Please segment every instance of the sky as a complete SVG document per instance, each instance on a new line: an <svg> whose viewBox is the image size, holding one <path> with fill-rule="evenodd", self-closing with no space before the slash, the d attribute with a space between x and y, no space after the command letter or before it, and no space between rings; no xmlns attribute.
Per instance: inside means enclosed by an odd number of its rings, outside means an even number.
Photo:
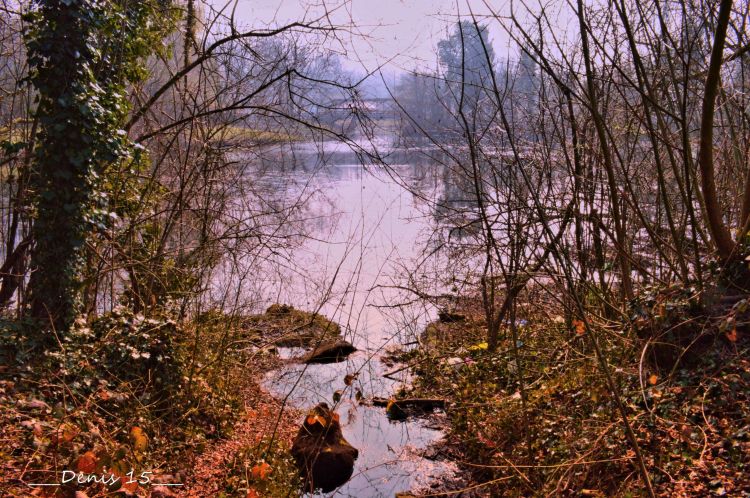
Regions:
<svg viewBox="0 0 750 498"><path fill-rule="evenodd" d="M253 28L278 26L293 21L315 19L328 10L332 24L353 25L351 32L340 34L342 44L332 43L329 48L341 53L346 69L363 69L371 71L383 65L386 72L395 73L407 70L434 68L436 64L436 48L438 41L446 36L448 28L456 22L458 10L468 17L471 10L481 20L491 13L483 0L230 0L205 0L216 9L228 4L227 12L231 11L236 2L235 17L240 26ZM508 56L515 57L519 51L496 20L489 23L490 39L497 55L503 58ZM492 6L492 10L501 15L507 15L511 9L507 0L487 0Z"/></svg>

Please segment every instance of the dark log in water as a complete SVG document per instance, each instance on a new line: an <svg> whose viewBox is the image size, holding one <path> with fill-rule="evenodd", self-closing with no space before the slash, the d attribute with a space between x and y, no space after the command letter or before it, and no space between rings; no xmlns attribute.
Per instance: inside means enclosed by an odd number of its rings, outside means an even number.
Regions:
<svg viewBox="0 0 750 498"><path fill-rule="evenodd" d="M354 467L354 463L358 456L358 450L350 445L343 436L337 414L330 409L326 403L320 403L308 413L305 420L293 442L292 453L305 482L305 489L309 490L320 489L324 492L329 492L348 481L352 475Z"/></svg>
<svg viewBox="0 0 750 498"><path fill-rule="evenodd" d="M434 398L405 398L401 399L394 399L393 401L404 407L416 407L426 409L444 408L446 403L446 399ZM377 406L387 406L391 399L386 398L374 397L372 400L372 405Z"/></svg>
<svg viewBox="0 0 750 498"><path fill-rule="evenodd" d="M302 360L305 363L330 363L342 361L348 357L351 354L356 351L356 348L348 342L341 340L320 345L311 352L304 356Z"/></svg>

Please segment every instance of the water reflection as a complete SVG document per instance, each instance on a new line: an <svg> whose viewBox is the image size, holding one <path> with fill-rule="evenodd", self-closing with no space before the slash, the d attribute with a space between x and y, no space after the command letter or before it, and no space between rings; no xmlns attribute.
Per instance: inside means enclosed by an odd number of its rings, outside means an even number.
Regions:
<svg viewBox="0 0 750 498"><path fill-rule="evenodd" d="M324 400L331 406L334 390L345 390L335 409L340 415L345 438L361 451L352 479L329 496L392 497L397 492L427 485L433 478L454 471L454 466L425 459L419 455L427 446L444 436L428 420L412 419L405 422L389 422L383 408L358 405L355 396L357 389L366 397L391 395L406 378L396 381L382 377L386 369L378 358L387 346L411 340L435 314L424 303L396 306L414 300L412 296L392 285L400 282L402 268L410 268L432 235L435 219L429 202L403 188L405 184L435 197L443 190L440 165L423 154L395 151L389 155L390 172L377 165L362 166L359 155L339 144L299 144L288 150L279 149L266 154L260 162L266 187L294 198L311 191L304 208L305 239L290 254L289 267L273 268L271 283L265 290L265 304L281 301L305 309L315 309L341 323L344 336L360 350L344 362L318 365L293 364L269 375L264 385L278 397L288 396L291 404L306 410ZM360 374L351 386L345 387L344 376L354 373ZM297 356L300 351L282 350L282 356Z"/></svg>
<svg viewBox="0 0 750 498"><path fill-rule="evenodd" d="M351 356L347 361L335 364L317 365L294 365L270 374L265 385L270 391L279 396L290 394L291 405L306 409L322 401L332 404L332 395L335 390L345 388L343 378L348 373L359 372L359 376L350 387L345 390L342 398L334 407L340 415L345 438L360 452L351 481L327 496L391 497L397 492L428 485L430 481L455 470L453 465L424 459L421 455L422 450L443 436L439 430L430 427L429 419L412 419L406 422L392 422L388 420L382 407L362 406L356 400L354 392L361 390L365 397L390 395L397 387L397 383L383 378L384 369L377 358L372 358L364 351Z"/></svg>

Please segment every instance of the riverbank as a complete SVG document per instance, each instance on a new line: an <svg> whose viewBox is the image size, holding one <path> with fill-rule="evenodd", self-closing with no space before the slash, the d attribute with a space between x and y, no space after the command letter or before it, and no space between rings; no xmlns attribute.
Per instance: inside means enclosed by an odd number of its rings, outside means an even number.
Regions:
<svg viewBox="0 0 750 498"><path fill-rule="evenodd" d="M178 495L193 498L202 498L208 496L296 496L301 485L297 469L290 453L293 438L297 432L303 413L283 406L281 402L265 391L255 382L251 382L241 390L244 409L229 436L213 444L202 453L196 456L187 472L185 489ZM254 372L267 373L268 363L264 365L248 365Z"/></svg>
<svg viewBox="0 0 750 498"><path fill-rule="evenodd" d="M485 334L486 326L479 306L468 307L427 326L417 349L402 354L399 361L416 375L413 387L403 397L444 399L449 421L448 437L438 453L459 463L472 477L472 492L480 496L642 496L643 488L637 472L637 462L602 371L581 322L567 318L552 305L527 302L519 306L517 320L518 344L514 349L509 325L504 326L498 351L488 352ZM742 329L718 330L716 317L704 316L701 323L712 345L693 355L688 348L680 363L665 366L663 358L654 358L658 343L639 339L636 328L648 321L671 333L686 309L675 296L663 295L654 300L642 320L625 323L594 319L590 326L605 356L637 439L657 496L737 496L750 492L750 369L747 335Z"/></svg>
<svg viewBox="0 0 750 498"><path fill-rule="evenodd" d="M14 329L8 321L3 326L0 377L0 405L2 494L12 496L90 496L113 492L128 496L277 496L297 493L300 485L297 470L288 452L303 415L276 399L258 385L264 374L281 365L275 350L277 342L338 334L338 326L318 315L287 308L273 307L265 314L233 318L212 311L180 326L167 317L147 319L123 307L90 323L80 321L58 352L34 356L33 345L25 343L20 325ZM83 484L75 483L79 475L90 482ZM103 476L115 476L102 483Z"/></svg>

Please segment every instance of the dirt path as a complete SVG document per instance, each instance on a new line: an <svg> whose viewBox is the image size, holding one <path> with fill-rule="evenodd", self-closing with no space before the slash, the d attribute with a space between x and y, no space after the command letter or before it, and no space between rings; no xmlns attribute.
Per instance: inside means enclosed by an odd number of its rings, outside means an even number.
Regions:
<svg viewBox="0 0 750 498"><path fill-rule="evenodd" d="M290 448L292 439L298 430L301 414L286 406L279 421L279 414L282 406L280 401L261 389L258 384L252 383L244 389L245 412L235 426L232 434L229 438L217 442L197 457L189 472L186 488L176 495L194 498L214 496L225 490L233 474L247 475L250 471L246 470L255 463L250 455L259 455L267 445L268 440L277 428L275 438L282 447ZM261 492L256 492L254 496L264 496ZM231 497L237 493L228 493Z"/></svg>

